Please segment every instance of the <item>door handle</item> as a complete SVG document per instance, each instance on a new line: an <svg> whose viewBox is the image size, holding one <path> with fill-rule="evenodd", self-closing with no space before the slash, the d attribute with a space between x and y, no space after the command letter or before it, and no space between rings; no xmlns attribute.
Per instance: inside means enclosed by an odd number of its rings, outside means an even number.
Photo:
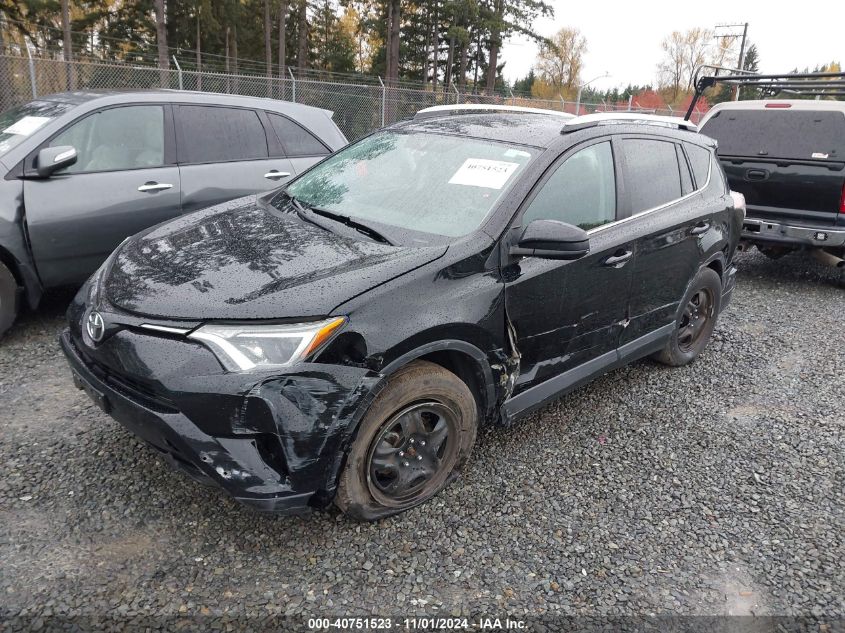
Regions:
<svg viewBox="0 0 845 633"><path fill-rule="evenodd" d="M758 169L749 169L746 173L746 179L750 181L759 181L767 179L770 173L766 170Z"/></svg>
<svg viewBox="0 0 845 633"><path fill-rule="evenodd" d="M622 253L617 255L613 255L604 260L603 265L611 267L616 267L620 268L631 259L632 255L632 251L625 251Z"/></svg>
<svg viewBox="0 0 845 633"><path fill-rule="evenodd" d="M264 178L272 180L278 180L284 177L290 176L290 172L283 172L275 170L271 170L270 172L264 174Z"/></svg>
<svg viewBox="0 0 845 633"><path fill-rule="evenodd" d="M710 228L710 224L707 222L700 222L691 229L690 234L693 235L700 235L706 233Z"/></svg>
<svg viewBox="0 0 845 633"><path fill-rule="evenodd" d="M174 185L167 183L159 183L152 181L150 181L138 187L138 192L155 192L172 188Z"/></svg>

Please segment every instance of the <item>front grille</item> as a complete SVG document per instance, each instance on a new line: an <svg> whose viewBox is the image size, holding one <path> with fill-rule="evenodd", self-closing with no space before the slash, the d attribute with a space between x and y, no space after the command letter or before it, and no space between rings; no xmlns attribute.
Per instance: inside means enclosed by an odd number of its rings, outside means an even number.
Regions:
<svg viewBox="0 0 845 633"><path fill-rule="evenodd" d="M146 386L127 378L99 365L95 365L95 374L99 371L103 371L103 380L111 387L126 397L151 410L161 413L180 413L173 401L150 389Z"/></svg>
<svg viewBox="0 0 845 633"><path fill-rule="evenodd" d="M87 367L95 376L120 394L143 407L159 413L166 413L171 414L180 412L173 401L146 385L121 374L102 364L82 350L76 344L71 336L70 342L78 356L83 359Z"/></svg>

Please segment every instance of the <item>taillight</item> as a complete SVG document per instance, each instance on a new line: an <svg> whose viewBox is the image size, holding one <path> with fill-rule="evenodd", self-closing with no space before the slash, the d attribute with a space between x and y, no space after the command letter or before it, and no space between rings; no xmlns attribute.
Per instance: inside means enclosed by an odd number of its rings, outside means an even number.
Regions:
<svg viewBox="0 0 845 633"><path fill-rule="evenodd" d="M843 184L842 192L840 200L839 213L841 214L845 214L845 184Z"/></svg>
<svg viewBox="0 0 845 633"><path fill-rule="evenodd" d="M766 103L764 108L790 108L792 104L786 103Z"/></svg>

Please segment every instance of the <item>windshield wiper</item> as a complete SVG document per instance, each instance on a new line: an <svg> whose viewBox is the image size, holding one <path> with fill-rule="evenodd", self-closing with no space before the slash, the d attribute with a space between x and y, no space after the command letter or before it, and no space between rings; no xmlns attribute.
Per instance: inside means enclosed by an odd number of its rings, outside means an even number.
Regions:
<svg viewBox="0 0 845 633"><path fill-rule="evenodd" d="M307 209L313 213L341 223L361 233L366 235L375 241L391 245L396 244L376 229L349 216L340 214L317 207L311 206ZM294 203L302 204L294 198Z"/></svg>
<svg viewBox="0 0 845 633"><path fill-rule="evenodd" d="M396 244L376 229L352 218L348 216L310 205L308 205L285 191L282 192L293 206L297 215L303 220L315 225L325 230L330 230L320 222L315 221L312 215L318 215L345 225L361 233L366 235L375 241L395 246Z"/></svg>
<svg viewBox="0 0 845 633"><path fill-rule="evenodd" d="M284 191L282 192L290 203L295 213L300 219L328 232L332 231L320 222L316 221L310 213L310 208L305 206L300 200Z"/></svg>
<svg viewBox="0 0 845 633"><path fill-rule="evenodd" d="M283 190L280 194L284 195L294 208L298 215L302 215L306 209L302 202L287 192Z"/></svg>

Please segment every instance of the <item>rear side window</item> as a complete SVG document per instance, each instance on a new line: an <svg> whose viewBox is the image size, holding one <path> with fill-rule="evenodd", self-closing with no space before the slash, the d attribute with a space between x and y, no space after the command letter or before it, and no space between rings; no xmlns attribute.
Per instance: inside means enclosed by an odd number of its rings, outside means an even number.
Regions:
<svg viewBox="0 0 845 633"><path fill-rule="evenodd" d="M248 109L202 106L179 106L177 110L178 116L177 150L179 163L203 163L268 158L267 142L263 126L256 112Z"/></svg>
<svg viewBox="0 0 845 633"><path fill-rule="evenodd" d="M527 226L531 221L539 219L555 220L575 225L585 230L591 229L614 221L616 214L616 189L613 156L610 142L601 142L579 151L568 158L555 169L530 203L522 219L523 226Z"/></svg>
<svg viewBox="0 0 845 633"><path fill-rule="evenodd" d="M296 123L280 115L267 113L271 123L285 151L286 155L291 157L325 155L331 152L312 134Z"/></svg>
<svg viewBox="0 0 845 633"><path fill-rule="evenodd" d="M665 141L646 139L623 139L622 143L627 167L626 184L634 213L657 207L682 197L682 192L678 160L674 143Z"/></svg>
<svg viewBox="0 0 845 633"><path fill-rule="evenodd" d="M717 140L719 144L719 154L723 156L761 157L809 160L845 160L845 114L837 112L779 109L763 109L759 110L725 110L717 113L702 127L701 132Z"/></svg>
<svg viewBox="0 0 845 633"><path fill-rule="evenodd" d="M696 189L702 188L707 182L709 176L711 156L710 151L702 147L686 143L685 147L692 167Z"/></svg>

